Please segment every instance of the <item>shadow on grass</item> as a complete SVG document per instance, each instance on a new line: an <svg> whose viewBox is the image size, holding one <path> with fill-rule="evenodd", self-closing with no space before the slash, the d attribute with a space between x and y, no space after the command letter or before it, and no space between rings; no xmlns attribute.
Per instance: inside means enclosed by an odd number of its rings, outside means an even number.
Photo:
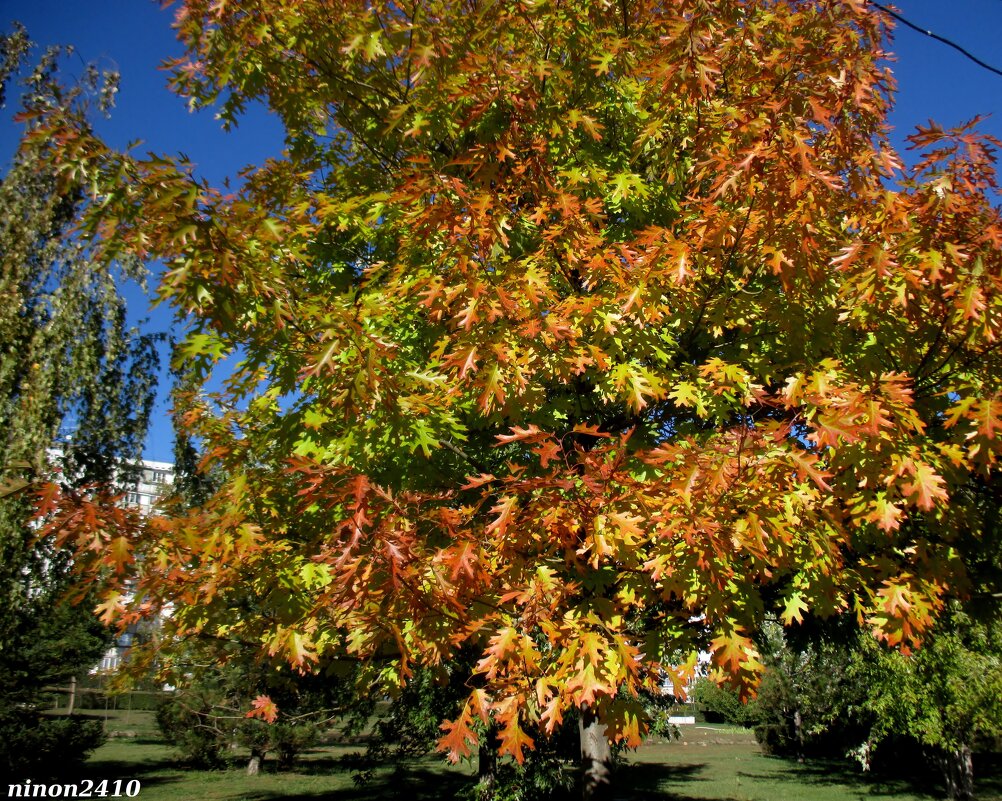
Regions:
<svg viewBox="0 0 1002 801"><path fill-rule="evenodd" d="M976 793L979 797L1002 799L1002 752L997 753L979 753L974 755L974 766Z"/></svg>
<svg viewBox="0 0 1002 801"><path fill-rule="evenodd" d="M764 757L777 764L776 772L766 774L749 771L739 771L738 776L759 780L789 782L793 784L832 785L854 786L865 789L867 794L873 796L893 796L905 793L918 794L936 794L939 789L938 776L921 765L906 776L881 770L864 773L856 766L846 760L813 758L797 763L794 759L776 756Z"/></svg>
<svg viewBox="0 0 1002 801"><path fill-rule="evenodd" d="M476 778L459 774L451 774L428 769L412 768L405 771L379 775L363 785L337 790L336 795L337 801L388 801L405 798L409 801L437 801L454 798L471 786ZM315 793L290 793L279 790L244 791L240 797L246 801L268 801L273 798L285 801L315 801L332 798L330 791L319 791Z"/></svg>
<svg viewBox="0 0 1002 801"><path fill-rule="evenodd" d="M172 784L183 781L187 778L181 773L182 767L168 754L161 758L145 759L140 761L126 758L120 759L103 759L84 763L74 775L97 782L104 779L111 781L125 777L139 780L143 787Z"/></svg>
<svg viewBox="0 0 1002 801"><path fill-rule="evenodd" d="M337 801L392 801L403 798L413 801L442 801L456 798L468 793L477 778L460 774L452 774L430 769L411 768L405 771L381 774L364 785L337 791ZM613 796L624 801L664 801L668 796L674 801L706 801L673 788L669 796L657 787L661 781L702 781L697 775L704 766L698 765L669 766L652 764L625 765L618 769L614 781L618 789ZM275 798L287 801L318 801L332 797L326 792L287 794L282 791L246 791L242 797L246 801L270 801ZM715 801L740 801L732 797L721 797ZM568 798L581 796L572 794Z"/></svg>
<svg viewBox="0 0 1002 801"><path fill-rule="evenodd" d="M126 743L139 745L158 746L164 746L163 738L155 734L145 735L141 734L135 737L125 738L109 738L112 740L118 740Z"/></svg>
<svg viewBox="0 0 1002 801"><path fill-rule="evenodd" d="M675 764L636 762L617 766L614 780L616 787L623 789L615 794L617 798L629 799L629 801L664 801L667 797L674 801L699 801L695 796L690 796L680 791L677 785L701 782L706 780L700 774L706 771L706 765L701 763ZM664 783L676 785L668 792L661 788ZM736 801L736 799L720 797L719 801Z"/></svg>
<svg viewBox="0 0 1002 801"><path fill-rule="evenodd" d="M339 773L349 773L360 769L354 762L346 761L345 756L327 753L322 753L317 755L308 755L297 759L292 770L297 774L314 776L321 775L329 775ZM274 769L274 763L268 765L269 770Z"/></svg>

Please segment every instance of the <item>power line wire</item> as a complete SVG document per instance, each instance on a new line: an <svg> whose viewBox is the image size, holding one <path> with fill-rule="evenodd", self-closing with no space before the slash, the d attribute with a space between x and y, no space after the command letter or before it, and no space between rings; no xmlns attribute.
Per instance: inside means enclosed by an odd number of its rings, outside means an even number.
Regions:
<svg viewBox="0 0 1002 801"><path fill-rule="evenodd" d="M929 30L923 28L915 24L891 9L873 0L867 0L869 4L897 20L906 26L918 32L928 36L956 50L975 63L985 69L1002 77L1002 70L990 65L978 58L961 46L954 42Z"/></svg>

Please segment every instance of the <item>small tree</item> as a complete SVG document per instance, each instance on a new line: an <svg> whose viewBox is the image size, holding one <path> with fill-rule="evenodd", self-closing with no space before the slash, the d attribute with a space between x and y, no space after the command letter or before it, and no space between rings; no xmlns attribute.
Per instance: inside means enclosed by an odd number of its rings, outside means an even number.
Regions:
<svg viewBox="0 0 1002 801"><path fill-rule="evenodd" d="M801 760L808 754L843 757L848 749L864 739L870 717L860 712L867 690L865 683L858 681L852 671L853 660L859 656L854 649L858 635L854 625L846 626L843 622L811 632L801 632L791 641L777 624L764 626L761 637L765 668L752 708L748 710L748 719L755 727L756 738L767 752L795 756Z"/></svg>
<svg viewBox="0 0 1002 801"><path fill-rule="evenodd" d="M203 767L216 767L224 764L231 751L238 747L248 750L247 773L256 775L269 752L276 754L278 770L292 769L297 755L313 745L353 708L354 697L351 672L337 674L333 668L318 674L302 676L284 666L256 662L253 654L234 645L211 642L188 646L171 655L166 674L177 688L157 711L157 722L166 740L175 747L186 762ZM275 711L275 703L280 704L280 713Z"/></svg>

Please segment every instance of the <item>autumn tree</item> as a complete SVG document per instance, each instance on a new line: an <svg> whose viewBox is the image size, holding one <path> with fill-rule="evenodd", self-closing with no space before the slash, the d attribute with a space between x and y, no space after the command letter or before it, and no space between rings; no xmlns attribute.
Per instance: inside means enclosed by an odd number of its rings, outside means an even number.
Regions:
<svg viewBox="0 0 1002 801"><path fill-rule="evenodd" d="M74 585L70 550L57 547L51 537L38 537L32 519L31 485L59 474L66 489L121 478L121 461L139 458L153 399L157 355L152 339L129 330L118 282L124 274L139 279L143 268L134 261L107 270L72 231L83 194L79 180L60 181L47 165L49 144L38 137L30 121L25 140L0 180L0 677L0 772L13 777L64 768L102 739L100 724L40 716L42 691L94 666L107 645L110 635L88 608L67 602ZM58 81L59 48L49 49L32 69L27 68L32 46L24 29L17 27L0 37L0 106L6 96L21 97L21 112L29 121L58 110L86 131L89 107L107 110L114 95L115 77L91 69L72 87Z"/></svg>
<svg viewBox="0 0 1002 801"><path fill-rule="evenodd" d="M442 747L454 760L471 752L488 724L497 727L500 753L521 760L534 745L527 722L547 735L578 709L587 743L638 742L645 726L638 695L670 672L681 684L703 647L738 684L752 684L761 666L751 635L767 612L789 622L847 612L892 645L915 645L949 593L964 593L965 556L977 550L980 511L964 492L975 478L995 475L999 443L1000 218L993 204L993 144L967 127L947 132L931 124L912 137L917 165L906 170L886 139L893 80L885 59L889 21L863 0L496 3L184 0L175 21L188 56L174 64L173 87L196 107L213 105L228 125L251 103L262 101L285 123L287 153L249 171L235 195L206 187L183 160L115 154L54 112L39 130L60 143L59 168L93 187L90 227L107 254L157 255L169 265L159 289L189 329L176 357L194 381L175 413L228 479L200 509L133 531L127 553L100 549L95 528L77 524L68 535L96 559L136 573L145 607L123 606L110 589L106 614L124 621L171 600L176 633L236 634L306 670L324 655L342 652L362 660L375 686L406 682L415 665L439 665L465 646L480 651L466 703L443 727ZM235 601L250 587L268 601L265 614L241 616ZM591 753L587 793L607 781L602 755ZM221 392L208 393L206 380L235 363Z"/></svg>

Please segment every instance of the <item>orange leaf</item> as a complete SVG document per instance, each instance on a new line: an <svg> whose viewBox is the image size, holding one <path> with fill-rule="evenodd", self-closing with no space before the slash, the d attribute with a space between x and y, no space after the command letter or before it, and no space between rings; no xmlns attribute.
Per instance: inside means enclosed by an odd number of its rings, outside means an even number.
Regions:
<svg viewBox="0 0 1002 801"><path fill-rule="evenodd" d="M511 754L520 765L524 762L523 748L534 749L534 740L525 733L519 724L517 715L511 715L507 723L500 732L501 745L499 749L499 754Z"/></svg>
<svg viewBox="0 0 1002 801"><path fill-rule="evenodd" d="M512 435L497 435L496 438L500 443L505 444L521 441L529 441L536 442L539 438L550 436L542 432L535 424L530 424L527 429L516 426L511 427Z"/></svg>
<svg viewBox="0 0 1002 801"><path fill-rule="evenodd" d="M948 500L948 494L945 489L943 480L933 469L930 465L923 462L918 462L914 464L913 481L903 487L905 494L914 497L916 505L925 512L934 508L937 499L944 501Z"/></svg>
<svg viewBox="0 0 1002 801"><path fill-rule="evenodd" d="M438 749L446 751L448 760L454 764L464 757L471 755L473 747L478 744L478 738L469 725L470 721L468 711L464 709L459 719L453 722L445 721L440 725L440 729L446 732L438 741Z"/></svg>
<svg viewBox="0 0 1002 801"><path fill-rule="evenodd" d="M119 536L110 540L107 545L107 550L113 564L116 573L121 573L132 560L132 546L128 539L124 536Z"/></svg>
<svg viewBox="0 0 1002 801"><path fill-rule="evenodd" d="M278 706L266 695L258 695L252 703L252 709L245 714L246 718L259 718L264 720L269 723L274 723L278 715Z"/></svg>

